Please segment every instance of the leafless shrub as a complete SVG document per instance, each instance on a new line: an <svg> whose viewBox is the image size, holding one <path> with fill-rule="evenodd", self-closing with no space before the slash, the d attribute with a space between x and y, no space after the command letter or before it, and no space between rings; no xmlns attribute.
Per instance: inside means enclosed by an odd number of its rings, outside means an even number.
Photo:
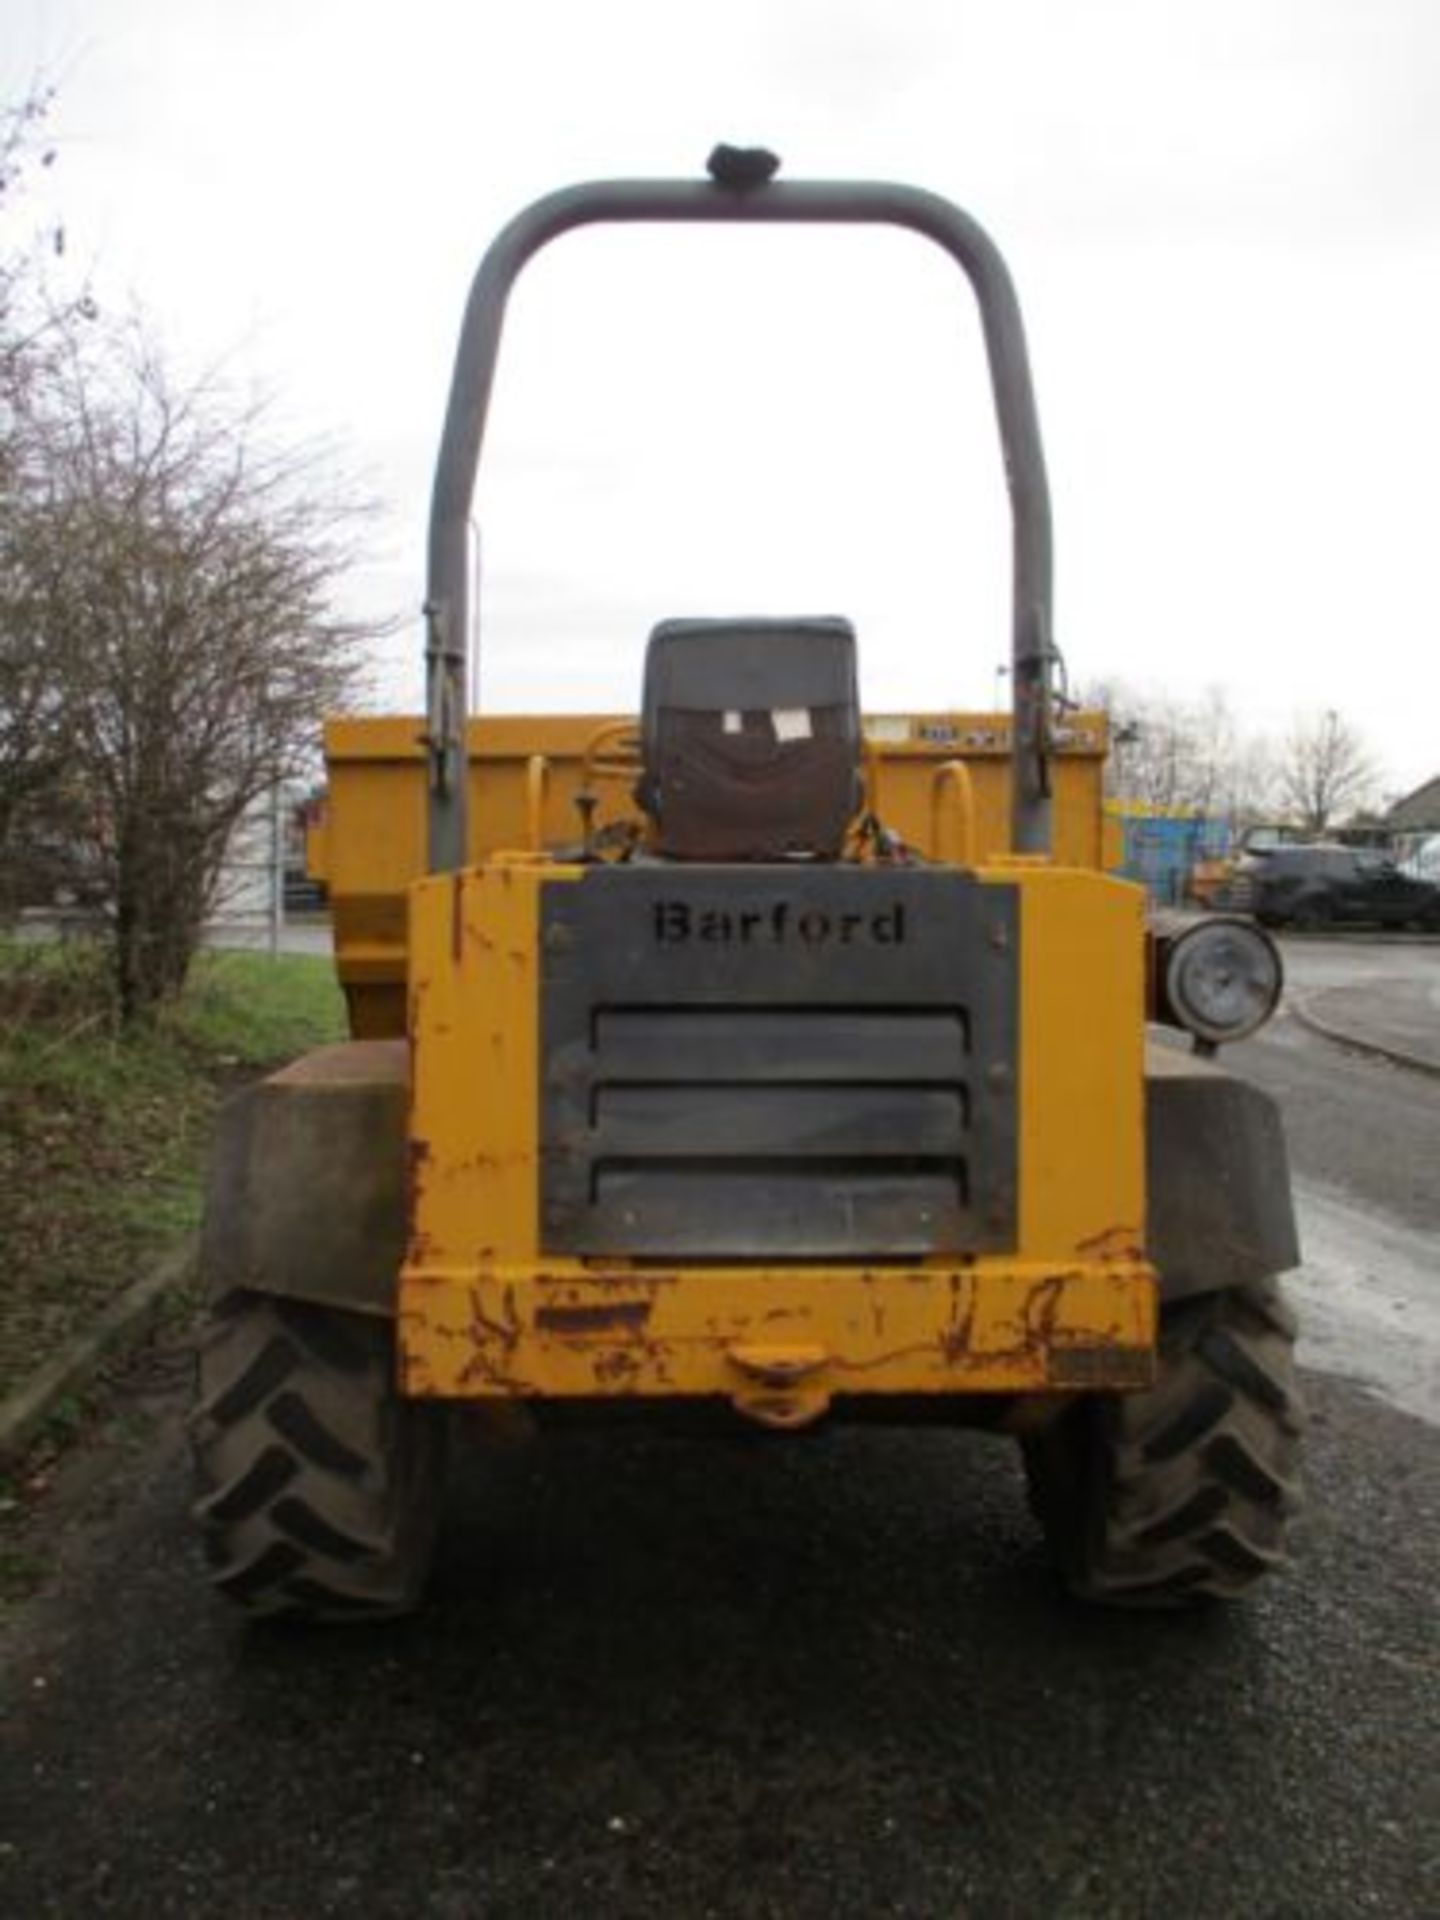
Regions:
<svg viewBox="0 0 1440 1920"><path fill-rule="evenodd" d="M0 667L0 795L0 847L41 830L63 846L75 884L106 903L121 1015L143 1015L178 990L201 932L228 840L241 816L279 780L301 773L314 755L321 717L355 694L363 627L334 613L331 595L348 563L359 510L338 492L321 455L267 444L263 409L237 405L218 380L177 385L143 326L67 334L32 415L24 485L14 490L0 543L0 652L13 655L9 682ZM47 775L39 794L22 790L27 741L30 767Z"/></svg>
<svg viewBox="0 0 1440 1920"><path fill-rule="evenodd" d="M1111 679L1087 688L1084 703L1099 705L1110 714L1112 725L1111 790L1115 797L1160 808L1190 811L1241 825L1263 818L1275 805L1274 751L1264 736L1244 730L1221 689L1211 688L1200 701L1187 701Z"/></svg>
<svg viewBox="0 0 1440 1920"><path fill-rule="evenodd" d="M1296 720L1282 750L1279 772L1281 793L1287 805L1303 828L1316 836L1324 834L1342 813L1361 807L1377 788L1377 773L1360 733L1334 710Z"/></svg>

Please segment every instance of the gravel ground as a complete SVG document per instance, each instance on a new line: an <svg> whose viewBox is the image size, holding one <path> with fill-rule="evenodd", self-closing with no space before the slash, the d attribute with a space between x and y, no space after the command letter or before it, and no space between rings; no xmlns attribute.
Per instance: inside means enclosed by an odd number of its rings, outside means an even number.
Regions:
<svg viewBox="0 0 1440 1920"><path fill-rule="evenodd" d="M433 1606L406 1627L321 1633L248 1632L197 1593L176 1414L133 1456L144 1482L94 1490L101 1510L72 1540L59 1581L11 1627L6 1662L6 1850L0 1858L0 1910L18 1914L601 1914L1418 1915L1437 1910L1434 1543L1440 1514L1440 1436L1339 1382L1312 1379L1311 1499L1298 1572L1238 1611L1181 1619L1086 1614L1059 1598L1037 1548L1009 1450L974 1435L837 1432L803 1441L667 1442L644 1436L571 1436L460 1462Z"/></svg>

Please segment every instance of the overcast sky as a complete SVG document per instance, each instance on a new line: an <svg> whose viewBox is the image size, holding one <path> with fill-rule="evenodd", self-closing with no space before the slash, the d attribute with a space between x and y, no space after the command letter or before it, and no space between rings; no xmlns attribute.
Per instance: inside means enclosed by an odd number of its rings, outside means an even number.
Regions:
<svg viewBox="0 0 1440 1920"><path fill-rule="evenodd" d="M425 510L461 305L480 251L504 218L550 187L597 175L697 176L716 138L772 144L790 177L896 177L946 193L986 223L1011 260L1026 314L1056 506L1058 635L1079 681L1117 675L1187 697L1221 685L1247 724L1282 732L1295 713L1333 707L1362 727L1396 792L1440 772L1440 628L1431 563L1440 427L1440 2L1408 0L406 0L0 0L0 79L13 99L37 73L55 80L58 162L42 186L109 304L140 298L185 366L220 359L278 394L286 431L336 433L387 508L355 605L409 616L377 662L388 701L417 702ZM645 632L671 613L844 612L857 622L868 706L990 704L1008 648L1007 514L977 330L964 284L940 252L906 234L604 230L562 239L528 270L511 311L476 510L485 532L484 701L491 706L635 706Z"/></svg>

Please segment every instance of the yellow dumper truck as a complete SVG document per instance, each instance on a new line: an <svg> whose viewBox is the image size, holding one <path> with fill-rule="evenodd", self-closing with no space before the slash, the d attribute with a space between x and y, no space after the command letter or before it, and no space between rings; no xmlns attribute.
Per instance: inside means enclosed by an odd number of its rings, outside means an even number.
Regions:
<svg viewBox="0 0 1440 1920"><path fill-rule="evenodd" d="M780 183L765 152L717 148L706 180L593 182L542 198L503 229L479 267L463 323L431 507L425 716L334 721L323 853L353 1039L307 1056L242 1095L226 1113L211 1178L202 1255L211 1293L193 1422L200 1524L215 1586L250 1614L352 1619L405 1611L421 1597L435 1534L448 1421L465 1408L529 1425L642 1410L656 1421L705 1412L786 1433L845 1417L977 1424L1022 1444L1034 1508L1065 1580L1082 1597L1158 1607L1237 1595L1283 1561L1300 1449L1291 1317L1273 1277L1297 1261L1283 1140L1271 1102L1203 1057L1266 1019L1280 990L1274 948L1243 923L1148 924L1141 891L1105 871L1101 791L1106 722L1056 698L1047 484L1019 310L1003 258L971 217L936 195L885 183ZM893 223L938 244L971 281L983 325L1014 523L1012 713L860 713L853 628L833 616L665 619L649 636L637 715L466 717L468 519L509 288L537 248L577 226L633 222Z"/></svg>

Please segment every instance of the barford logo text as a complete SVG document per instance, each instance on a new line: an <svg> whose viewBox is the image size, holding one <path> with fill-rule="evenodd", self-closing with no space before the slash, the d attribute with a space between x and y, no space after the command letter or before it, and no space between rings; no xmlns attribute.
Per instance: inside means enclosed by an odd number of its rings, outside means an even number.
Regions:
<svg viewBox="0 0 1440 1920"><path fill-rule="evenodd" d="M780 946L795 944L811 947L857 945L899 946L906 943L905 905L898 903L873 912L829 912L812 906L797 910L785 900L756 909L704 908L682 900L659 900L653 906L653 934L657 945L707 944L733 946Z"/></svg>

